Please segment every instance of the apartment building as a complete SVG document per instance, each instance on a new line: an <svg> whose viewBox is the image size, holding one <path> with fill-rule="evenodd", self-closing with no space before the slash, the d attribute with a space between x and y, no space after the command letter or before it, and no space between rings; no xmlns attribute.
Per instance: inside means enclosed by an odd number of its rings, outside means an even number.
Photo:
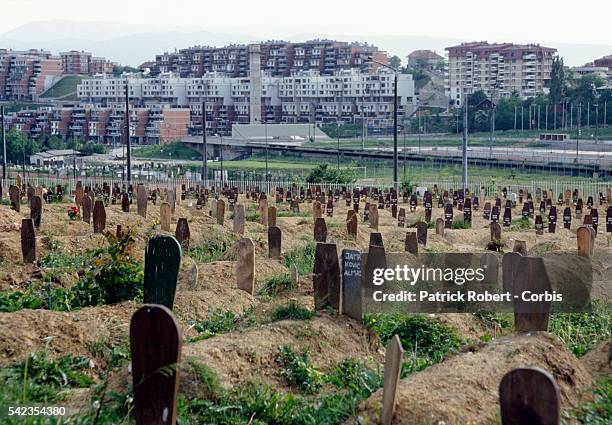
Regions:
<svg viewBox="0 0 612 425"><path fill-rule="evenodd" d="M60 54L63 72L67 74L91 75L102 74L111 74L115 64L102 57L94 57L91 52L71 50L67 52L61 52Z"/></svg>
<svg viewBox="0 0 612 425"><path fill-rule="evenodd" d="M271 123L320 123L353 122L361 117L379 121L380 125L390 124L392 119L394 87L393 73L381 68L372 74L353 69L337 71L335 75L322 75L317 71L304 71L292 76L278 77L261 72L261 110L258 115L265 121ZM230 77L222 73L210 73L200 77L182 78L169 73L148 79L136 75L120 77L100 76L83 80L76 91L81 102L103 107L122 108L125 101L125 86L127 82L129 100L132 105L153 110L163 110L169 108L187 108L190 112L190 129L193 134L201 134L202 104L206 105L207 123L207 132L229 134L233 123L250 123L251 95L252 88L249 77ZM400 116L411 113L415 106L414 82L410 74L400 74L398 80L398 100Z"/></svg>
<svg viewBox="0 0 612 425"><path fill-rule="evenodd" d="M125 109L121 108L100 107L89 105L77 105L69 107L44 107L37 110L23 110L7 117L8 129L15 129L31 137L39 140L50 137L57 137L70 140L76 139L84 141L92 140L99 143L116 144L124 142L125 134ZM136 144L153 144L166 143L178 140L188 135L188 126L190 114L189 109L153 109L137 107L130 109L130 140Z"/></svg>
<svg viewBox="0 0 612 425"><path fill-rule="evenodd" d="M289 76L297 72L313 70L325 75L333 75L337 70L356 68L365 72L371 72L380 66L367 60L368 55L386 64L388 59L386 52L380 51L377 47L361 43L351 43L328 40L312 40L301 43L294 43L282 41L268 41L260 44L261 58L261 69L273 76ZM249 73L249 45L230 45L223 47L196 46L169 53L167 52L156 56L155 63L151 65L151 74L156 75L171 72L183 77L200 77L207 73L222 73L232 77L246 77Z"/></svg>
<svg viewBox="0 0 612 425"><path fill-rule="evenodd" d="M62 73L61 58L52 56L50 52L39 50L17 51L0 49L0 100L16 100L35 101L41 93L55 83Z"/></svg>
<svg viewBox="0 0 612 425"><path fill-rule="evenodd" d="M519 45L510 43L492 44L485 42L471 42L445 48L448 53L448 73L446 79L446 86L447 94L455 105L462 105L465 95L481 90L488 95L501 96L509 96L515 93L524 98L532 97L548 92L550 82L552 62L556 49L533 44Z"/></svg>

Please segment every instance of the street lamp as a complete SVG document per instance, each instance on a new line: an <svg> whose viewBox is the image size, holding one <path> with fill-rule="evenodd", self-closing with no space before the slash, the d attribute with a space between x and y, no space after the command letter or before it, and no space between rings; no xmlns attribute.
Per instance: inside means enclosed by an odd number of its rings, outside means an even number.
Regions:
<svg viewBox="0 0 612 425"><path fill-rule="evenodd" d="M395 68L385 63L375 60L372 56L368 56L368 60L379 65L391 70L394 74L394 108L393 121L394 125L393 140L393 186L397 191L398 185L398 124L397 120L398 106L397 98L398 84L398 70Z"/></svg>

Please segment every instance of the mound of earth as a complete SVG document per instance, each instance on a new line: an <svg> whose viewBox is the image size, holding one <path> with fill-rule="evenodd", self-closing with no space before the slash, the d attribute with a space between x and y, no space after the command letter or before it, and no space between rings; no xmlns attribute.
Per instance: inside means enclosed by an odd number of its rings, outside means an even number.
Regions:
<svg viewBox="0 0 612 425"><path fill-rule="evenodd" d="M597 380L604 377L612 375L612 341L608 341L600 344L581 357L580 361L584 368L590 372L593 377Z"/></svg>
<svg viewBox="0 0 612 425"><path fill-rule="evenodd" d="M562 408L577 407L586 396L582 390L593 386L593 379L581 362L555 337L547 333L535 333L507 337L496 340L479 348L475 351L463 353L401 380L399 385L393 424L460 424L464 423L499 424L499 411L498 386L503 376L512 369L523 367L538 367L548 371L553 375L560 389ZM382 394L381 388L360 406L356 417L350 419L347 424L366 424L377 423L380 413Z"/></svg>
<svg viewBox="0 0 612 425"><path fill-rule="evenodd" d="M192 358L208 366L216 372L222 385L228 387L251 381L257 381L272 384L276 387L285 387L286 383L279 373L279 365L275 362L281 346L290 346L297 354L307 350L312 364L322 371L328 370L349 357L365 360L370 359L382 360L377 344L372 342L367 333L358 323L346 318L323 315L306 321L287 320L216 337L190 344L184 345L182 355L184 361Z"/></svg>

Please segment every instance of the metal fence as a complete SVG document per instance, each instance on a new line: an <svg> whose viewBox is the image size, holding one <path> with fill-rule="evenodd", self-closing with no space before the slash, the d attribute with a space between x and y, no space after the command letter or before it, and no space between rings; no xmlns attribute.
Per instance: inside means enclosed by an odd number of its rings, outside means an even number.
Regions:
<svg viewBox="0 0 612 425"><path fill-rule="evenodd" d="M488 196L493 196L499 192L499 188L506 188L509 193L518 193L520 189L533 193L538 189L550 191L556 196L568 189L573 190L578 189L582 197L595 196L600 194L607 195L607 190L612 188L612 182L602 182L583 180L534 180L527 183L519 183L509 180L485 178L470 179L467 186L472 193L478 193L482 187ZM241 191L256 187L269 194L276 187L290 188L295 185L299 188L306 188L318 186L325 191L345 188L350 191L354 188L368 187L387 188L391 186L391 181L387 179L367 179L351 184L321 183L308 183L302 180L279 180L267 181L256 179L231 179L223 181L224 185L236 187ZM128 183L119 179L96 177L91 177L76 179L63 177L35 176L22 179L21 184L54 188L61 184L65 192L72 193L75 189L78 180L86 187L100 187L104 184L121 186ZM201 179L174 178L162 180L133 180L131 184L142 184L149 189L180 187L193 188L204 185ZM420 187L425 187L432 190L435 184L441 190L457 190L462 188L461 179L416 180L413 185ZM10 185L17 185L17 178L2 180L3 194ZM209 186L220 187L222 182L210 180Z"/></svg>

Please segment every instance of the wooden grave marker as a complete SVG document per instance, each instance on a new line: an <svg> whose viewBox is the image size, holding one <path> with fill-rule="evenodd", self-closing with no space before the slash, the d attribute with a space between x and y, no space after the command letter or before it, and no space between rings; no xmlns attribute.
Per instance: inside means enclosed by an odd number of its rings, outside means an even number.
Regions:
<svg viewBox="0 0 612 425"><path fill-rule="evenodd" d="M315 310L320 310L329 306L337 311L341 311L341 296L340 269L338 260L336 244L326 243L317 243L315 255L313 278L314 298Z"/></svg>
<svg viewBox="0 0 612 425"><path fill-rule="evenodd" d="M21 244L23 263L34 263L36 260L36 236L34 223L32 218L23 218L21 225Z"/></svg>
<svg viewBox="0 0 612 425"><path fill-rule="evenodd" d="M392 337L387 346L385 356L384 377L381 418L380 421L382 425L389 425L392 423L395 407L397 392L397 388L399 383L404 351L399 337L397 334Z"/></svg>
<svg viewBox="0 0 612 425"><path fill-rule="evenodd" d="M514 300L515 332L520 333L535 331L547 331L551 309L551 302L547 301L531 302L522 300L522 293L526 291L530 291L535 294L552 293L552 288L542 257L521 257L517 269L513 274L512 293Z"/></svg>
<svg viewBox="0 0 612 425"><path fill-rule="evenodd" d="M175 231L175 237L178 242L183 249L188 250L190 241L190 231L188 222L186 217L182 217L178 219L177 225Z"/></svg>
<svg viewBox="0 0 612 425"><path fill-rule="evenodd" d="M224 225L225 209L225 203L226 202L221 199L219 199L217 203L216 210L216 216L217 224L221 225L222 226Z"/></svg>
<svg viewBox="0 0 612 425"><path fill-rule="evenodd" d="M517 368L505 374L500 383L499 392L501 419L502 425L560 425L560 399L558 387L553 377L547 372L538 368Z"/></svg>
<svg viewBox="0 0 612 425"><path fill-rule="evenodd" d="M172 311L182 252L180 244L174 237L166 235L157 235L149 240L145 254L144 285L144 291L143 302L146 304L161 304Z"/></svg>
<svg viewBox="0 0 612 425"><path fill-rule="evenodd" d="M422 246L426 246L427 242L427 223L423 221L416 222L417 236L418 243L424 245Z"/></svg>
<svg viewBox="0 0 612 425"><path fill-rule="evenodd" d="M42 198L37 195L33 195L30 202L30 217L32 218L34 226L38 229L40 227L42 216Z"/></svg>
<svg viewBox="0 0 612 425"><path fill-rule="evenodd" d="M105 230L106 224L106 213L103 201L98 199L99 200L95 200L93 211L93 223L94 233L101 233Z"/></svg>
<svg viewBox="0 0 612 425"><path fill-rule="evenodd" d="M171 228L172 209L170 204L167 202L162 202L160 206L160 224L161 230L165 232L169 232Z"/></svg>
<svg viewBox="0 0 612 425"><path fill-rule="evenodd" d="M236 204L234 209L233 226L233 232L243 236L245 227L245 208L243 204Z"/></svg>
<svg viewBox="0 0 612 425"><path fill-rule="evenodd" d="M342 254L342 313L358 321L362 321L362 300L361 281L362 277L361 268L361 253L355 250L343 249Z"/></svg>
<svg viewBox="0 0 612 425"><path fill-rule="evenodd" d="M282 236L281 229L276 226L268 227L268 255L270 259L279 259L281 255L281 250Z"/></svg>
<svg viewBox="0 0 612 425"><path fill-rule="evenodd" d="M255 262L255 250L253 241L249 238L242 238L237 241L237 253L236 270L237 286L238 288L247 292L252 295L254 292L255 278L254 280Z"/></svg>
<svg viewBox="0 0 612 425"><path fill-rule="evenodd" d="M148 197L147 190L143 184L138 184L136 189L137 201L137 212L141 217L146 218Z"/></svg>
<svg viewBox="0 0 612 425"><path fill-rule="evenodd" d="M171 311L162 305L144 305L132 315L130 327L131 369L133 383L134 407L135 420L137 425L172 425L176 423L177 402L182 338L180 328Z"/></svg>
<svg viewBox="0 0 612 425"><path fill-rule="evenodd" d="M325 220L323 217L319 217L315 219L315 220L313 228L314 238L315 242L326 242L327 236L327 228Z"/></svg>
<svg viewBox="0 0 612 425"><path fill-rule="evenodd" d="M410 253L416 256L418 256L418 242L417 233L415 232L408 232L406 233L405 242L405 251Z"/></svg>

